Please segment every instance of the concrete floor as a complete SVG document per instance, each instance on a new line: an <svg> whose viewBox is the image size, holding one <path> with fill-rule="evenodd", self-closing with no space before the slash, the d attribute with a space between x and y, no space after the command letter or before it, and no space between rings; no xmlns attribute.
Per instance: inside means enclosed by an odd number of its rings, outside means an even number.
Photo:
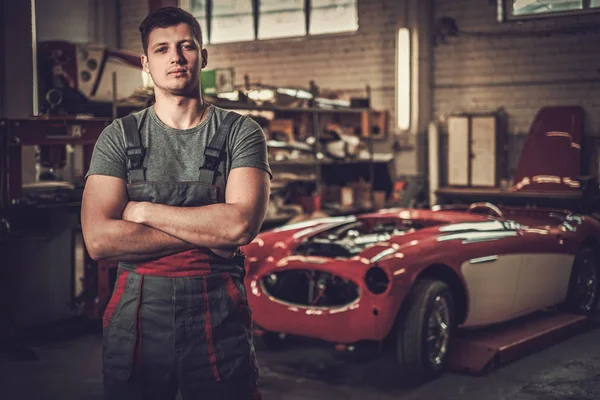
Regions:
<svg viewBox="0 0 600 400"><path fill-rule="evenodd" d="M293 344L284 350L276 352L258 352L264 400L336 399L343 400L366 399L425 400L442 398L446 400L470 399L487 400L568 400L600 400L600 329L594 328L539 352L495 370L481 377L447 373L438 379L420 386L411 386L395 377L393 360L383 357L372 359L349 358L322 346L311 344ZM38 360L18 361L0 356L0 399L5 400L102 400L102 384L100 371L101 335L96 332L78 333L69 339L40 342L33 348Z"/></svg>

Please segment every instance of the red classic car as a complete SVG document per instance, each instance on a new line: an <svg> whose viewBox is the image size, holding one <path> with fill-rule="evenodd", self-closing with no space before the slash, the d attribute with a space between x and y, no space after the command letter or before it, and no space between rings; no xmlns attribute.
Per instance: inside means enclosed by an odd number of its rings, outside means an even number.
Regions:
<svg viewBox="0 0 600 400"><path fill-rule="evenodd" d="M349 344L366 340L381 341L390 337L394 343L401 372L423 379L434 376L444 368L455 327L480 327L507 321L551 306L564 305L573 312L591 313L596 307L600 293L600 224L595 219L567 211L543 208L501 207L485 202L464 206L435 207L431 209L389 209L366 215L331 218L291 225L260 234L245 250L247 257L246 288L255 323L262 339L277 338L280 333L316 338L339 344ZM514 190L521 192L526 185L539 191L550 188L554 193L576 191L576 176L525 175L526 169L539 168L539 163L526 168L523 159ZM536 140L538 154L556 154L540 151L542 144L565 142L571 151L574 135L543 129L541 134L529 136Z"/></svg>

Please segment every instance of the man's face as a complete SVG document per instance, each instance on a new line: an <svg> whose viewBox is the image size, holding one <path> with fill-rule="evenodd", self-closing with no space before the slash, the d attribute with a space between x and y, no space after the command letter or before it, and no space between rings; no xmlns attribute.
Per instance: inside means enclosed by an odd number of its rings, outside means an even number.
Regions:
<svg viewBox="0 0 600 400"><path fill-rule="evenodd" d="M175 26L164 28L156 28L149 33L147 55L142 55L142 65L145 71L150 74L154 82L155 88L172 94L181 95L190 94L199 91L199 75L202 64L202 56L206 57L205 51L200 50L201 45L196 40L189 25L182 23Z"/></svg>

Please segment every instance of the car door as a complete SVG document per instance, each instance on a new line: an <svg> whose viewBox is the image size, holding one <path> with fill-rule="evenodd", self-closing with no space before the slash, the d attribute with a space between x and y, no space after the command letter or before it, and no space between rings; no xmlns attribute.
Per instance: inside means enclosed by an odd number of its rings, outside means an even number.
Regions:
<svg viewBox="0 0 600 400"><path fill-rule="evenodd" d="M440 229L446 235L442 236L437 240L454 240L454 251L458 254L463 255L460 267L462 277L465 284L468 296L467 316L463 326L467 327L487 325L504 321L512 317L514 309L514 299L518 285L519 274L521 269L523 247L520 235L520 225L513 223L508 223L498 220L492 220L483 222L456 224Z"/></svg>
<svg viewBox="0 0 600 400"><path fill-rule="evenodd" d="M566 299L574 255L570 250L572 237L571 233L556 226L539 229L531 228L522 230L522 240L526 247L523 251L517 289L514 301L514 317L518 316L562 303Z"/></svg>

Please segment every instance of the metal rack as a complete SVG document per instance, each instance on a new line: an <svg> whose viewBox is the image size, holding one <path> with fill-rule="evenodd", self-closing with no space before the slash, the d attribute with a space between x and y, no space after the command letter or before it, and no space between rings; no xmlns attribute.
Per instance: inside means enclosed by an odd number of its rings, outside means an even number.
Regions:
<svg viewBox="0 0 600 400"><path fill-rule="evenodd" d="M322 150L321 143L321 130L320 123L322 114L357 114L361 115L366 113L367 117L367 126L371 129L373 108L335 108L299 107L286 107L270 105L254 106L256 105L228 103L222 103L220 102L215 105L228 109L236 110L259 111L267 111L285 113L306 113L311 114L311 119L312 131L315 138L315 150L313 156L316 177L314 194L319 196L322 192L323 164L346 163L360 163L369 162L369 182L373 183L375 178L374 155L374 141L372 131L366 132L366 142L369 155L369 159L363 159L339 162L334 160L325 160ZM270 164L275 165L304 166L309 166L310 163L303 161L275 161ZM373 203L373 191L371 188L370 199Z"/></svg>

